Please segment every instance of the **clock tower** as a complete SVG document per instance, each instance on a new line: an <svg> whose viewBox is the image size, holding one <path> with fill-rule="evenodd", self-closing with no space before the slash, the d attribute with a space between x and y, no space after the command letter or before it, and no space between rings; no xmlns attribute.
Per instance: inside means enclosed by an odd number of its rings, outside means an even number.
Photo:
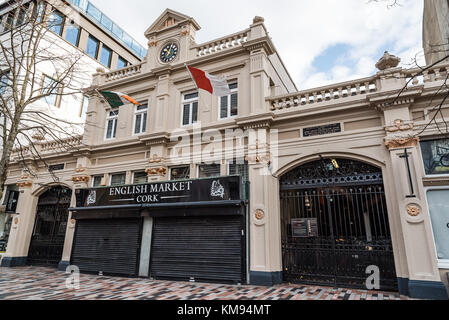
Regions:
<svg viewBox="0 0 449 320"><path fill-rule="evenodd" d="M195 57L195 51L190 49L195 43L195 34L201 28L193 18L167 8L162 15L151 25L145 33L148 42L147 65L150 70L157 69L169 65L174 65L183 63Z"/></svg>

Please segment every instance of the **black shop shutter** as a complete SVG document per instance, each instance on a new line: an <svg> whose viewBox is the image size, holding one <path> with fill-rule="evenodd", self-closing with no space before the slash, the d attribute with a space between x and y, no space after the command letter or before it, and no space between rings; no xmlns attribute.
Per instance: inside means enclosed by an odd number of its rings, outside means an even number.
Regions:
<svg viewBox="0 0 449 320"><path fill-rule="evenodd" d="M151 256L151 276L156 279L173 280L189 280L213 282L244 283L243 250L242 217L207 217L197 218L189 217L187 218L156 218L154 222L153 237Z"/></svg>
<svg viewBox="0 0 449 320"><path fill-rule="evenodd" d="M102 272L105 274L135 276L138 274L138 265L140 254L141 233L142 219L115 219L113 220L79 220L77 224L72 255L72 260L71 264L79 267L81 272L95 273Z"/></svg>

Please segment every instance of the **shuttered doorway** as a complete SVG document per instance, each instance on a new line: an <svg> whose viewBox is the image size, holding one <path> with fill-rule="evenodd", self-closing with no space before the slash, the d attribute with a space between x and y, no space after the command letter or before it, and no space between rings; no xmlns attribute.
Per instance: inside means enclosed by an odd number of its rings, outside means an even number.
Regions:
<svg viewBox="0 0 449 320"><path fill-rule="evenodd" d="M242 217L187 217L185 218L156 218L154 222L151 257L151 278L167 280L190 280L210 282L244 283L244 242Z"/></svg>
<svg viewBox="0 0 449 320"><path fill-rule="evenodd" d="M138 275L138 264L140 255L141 235L142 219L112 219L108 220L78 220L72 253L72 260L71 264L79 267L81 272L94 273L104 272L104 274L134 276Z"/></svg>

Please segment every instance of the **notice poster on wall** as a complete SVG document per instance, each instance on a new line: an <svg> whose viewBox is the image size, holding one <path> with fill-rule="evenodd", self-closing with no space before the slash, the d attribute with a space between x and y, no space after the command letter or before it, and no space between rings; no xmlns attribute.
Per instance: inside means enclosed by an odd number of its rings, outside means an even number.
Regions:
<svg viewBox="0 0 449 320"><path fill-rule="evenodd" d="M292 237L295 238L304 238L317 237L318 235L318 222L316 218L303 218L301 219L293 219L291 220L292 232Z"/></svg>

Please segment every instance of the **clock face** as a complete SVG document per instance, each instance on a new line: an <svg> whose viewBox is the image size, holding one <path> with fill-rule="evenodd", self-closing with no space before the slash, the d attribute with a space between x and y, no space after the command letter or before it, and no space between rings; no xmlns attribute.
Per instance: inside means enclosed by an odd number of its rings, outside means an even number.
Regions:
<svg viewBox="0 0 449 320"><path fill-rule="evenodd" d="M168 63L173 61L176 57L178 53L178 45L175 43L170 43L168 44L162 48L160 55L160 58L163 63Z"/></svg>

